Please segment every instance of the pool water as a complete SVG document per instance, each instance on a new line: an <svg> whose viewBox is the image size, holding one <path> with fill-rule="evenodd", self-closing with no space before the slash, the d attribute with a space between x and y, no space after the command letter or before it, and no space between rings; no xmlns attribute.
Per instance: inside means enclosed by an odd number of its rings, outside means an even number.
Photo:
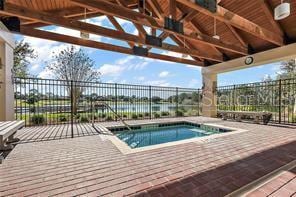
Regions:
<svg viewBox="0 0 296 197"><path fill-rule="evenodd" d="M218 130L208 129L202 129L198 127L185 125L182 125L178 126L172 126L156 128L143 128L130 131L123 131L116 133L115 133L118 138L123 141L129 146L132 148L136 148L165 143L193 138L197 138L214 134L218 133L222 133Z"/></svg>

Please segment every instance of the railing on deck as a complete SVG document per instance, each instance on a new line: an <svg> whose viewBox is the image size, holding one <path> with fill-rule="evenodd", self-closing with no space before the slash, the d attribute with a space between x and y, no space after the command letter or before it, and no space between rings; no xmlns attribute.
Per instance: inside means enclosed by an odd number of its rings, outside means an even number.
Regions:
<svg viewBox="0 0 296 197"><path fill-rule="evenodd" d="M125 120L138 119L149 119L166 117L187 116L196 116L200 115L201 90L195 89L168 87L164 87L137 85L133 85L110 83L71 81L33 78L14 78L15 105L15 117L19 120L25 120L26 126L35 125L42 125L90 122L92 121L92 102L101 101L106 103L120 116ZM95 121L112 121L117 119L110 109L103 105L96 107L94 117Z"/></svg>
<svg viewBox="0 0 296 197"><path fill-rule="evenodd" d="M262 111L271 112L273 115L272 120L274 123L287 124L296 124L296 78L292 79L277 80L255 83L243 84L237 85L233 85L218 87L217 94L218 106L218 110L241 111Z"/></svg>

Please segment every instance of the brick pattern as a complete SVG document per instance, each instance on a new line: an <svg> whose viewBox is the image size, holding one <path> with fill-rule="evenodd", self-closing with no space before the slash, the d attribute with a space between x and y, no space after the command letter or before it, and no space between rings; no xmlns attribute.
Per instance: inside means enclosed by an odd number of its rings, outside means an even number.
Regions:
<svg viewBox="0 0 296 197"><path fill-rule="evenodd" d="M70 138L55 140L35 142L41 137L35 139L34 143L22 143L17 146L0 166L0 196L76 196L80 195L89 196L122 196L126 195L137 196L224 196L251 182L296 159L296 134L295 129L225 121L200 117L195 118L184 118L183 120L189 119L198 122L206 122L220 124L231 127L235 127L249 130L250 131L217 138L213 141L202 143L194 143L194 142L124 155L109 141L97 134L89 136L85 133L84 137ZM33 128L21 130L18 136L26 136L26 131L45 136L51 136L46 130L52 133L52 126L43 129ZM295 179L286 180L285 186L292 189L296 188ZM56 126L54 130L60 130L63 134L63 129ZM89 125L85 129L91 133ZM295 171L290 172L295 175Z"/></svg>
<svg viewBox="0 0 296 197"><path fill-rule="evenodd" d="M257 189L251 192L246 196L250 197L259 197L268 196L275 197L282 196L280 197L289 196L296 196L296 167L288 171L285 171L275 178L269 181Z"/></svg>

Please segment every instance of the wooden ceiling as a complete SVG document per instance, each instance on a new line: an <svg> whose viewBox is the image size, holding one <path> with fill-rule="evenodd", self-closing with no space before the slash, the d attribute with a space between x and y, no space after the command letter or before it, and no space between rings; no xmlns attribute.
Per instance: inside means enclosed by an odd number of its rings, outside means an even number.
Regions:
<svg viewBox="0 0 296 197"><path fill-rule="evenodd" d="M21 27L19 33L29 36L63 42L112 51L128 54L134 54L133 47L138 46L147 48L149 50L147 57L163 60L176 62L200 66L209 66L214 64L274 48L282 46L296 41L296 0L285 0L291 4L291 15L286 19L279 21L273 20L273 9L281 2L277 0L218 0L217 12L213 13L193 3L189 0L145 0L145 6L153 15L149 16L138 10L138 0L24 0L1 0L4 5L0 13L1 18L16 16L21 20ZM125 41L128 45L121 46L112 44L95 41L90 39L86 40L78 37L45 31L39 28L50 25L54 25L120 40ZM162 46L149 45L145 40L145 35L150 33L145 30L143 25L147 26L152 28L151 34L157 36L163 40L169 37L176 42L178 46L168 43L163 42ZM105 27L87 23L81 21L84 17L86 9L86 18L91 18L106 15L115 28L110 29ZM169 16L184 23L184 34L178 33L164 28L164 18ZM131 21L140 34L137 35L126 33L123 28L115 17ZM189 55L193 58L172 57L162 51L170 51ZM221 38L218 40L212 37L214 34L214 21L216 21L217 34ZM161 53L151 52L152 48L161 49ZM160 36L155 33L160 31Z"/></svg>

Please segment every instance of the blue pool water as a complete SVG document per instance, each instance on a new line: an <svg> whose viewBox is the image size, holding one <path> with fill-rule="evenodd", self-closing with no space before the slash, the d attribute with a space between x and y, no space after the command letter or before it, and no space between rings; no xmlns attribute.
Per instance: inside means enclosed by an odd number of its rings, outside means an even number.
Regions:
<svg viewBox="0 0 296 197"><path fill-rule="evenodd" d="M194 126L182 125L178 126L173 126L157 128L144 129L142 128L131 131L120 131L122 132L115 133L118 138L123 141L127 144L132 148L137 148L142 147L159 144L176 141L193 138L196 138L206 136L217 133L221 133L219 131L210 129L204 130Z"/></svg>

